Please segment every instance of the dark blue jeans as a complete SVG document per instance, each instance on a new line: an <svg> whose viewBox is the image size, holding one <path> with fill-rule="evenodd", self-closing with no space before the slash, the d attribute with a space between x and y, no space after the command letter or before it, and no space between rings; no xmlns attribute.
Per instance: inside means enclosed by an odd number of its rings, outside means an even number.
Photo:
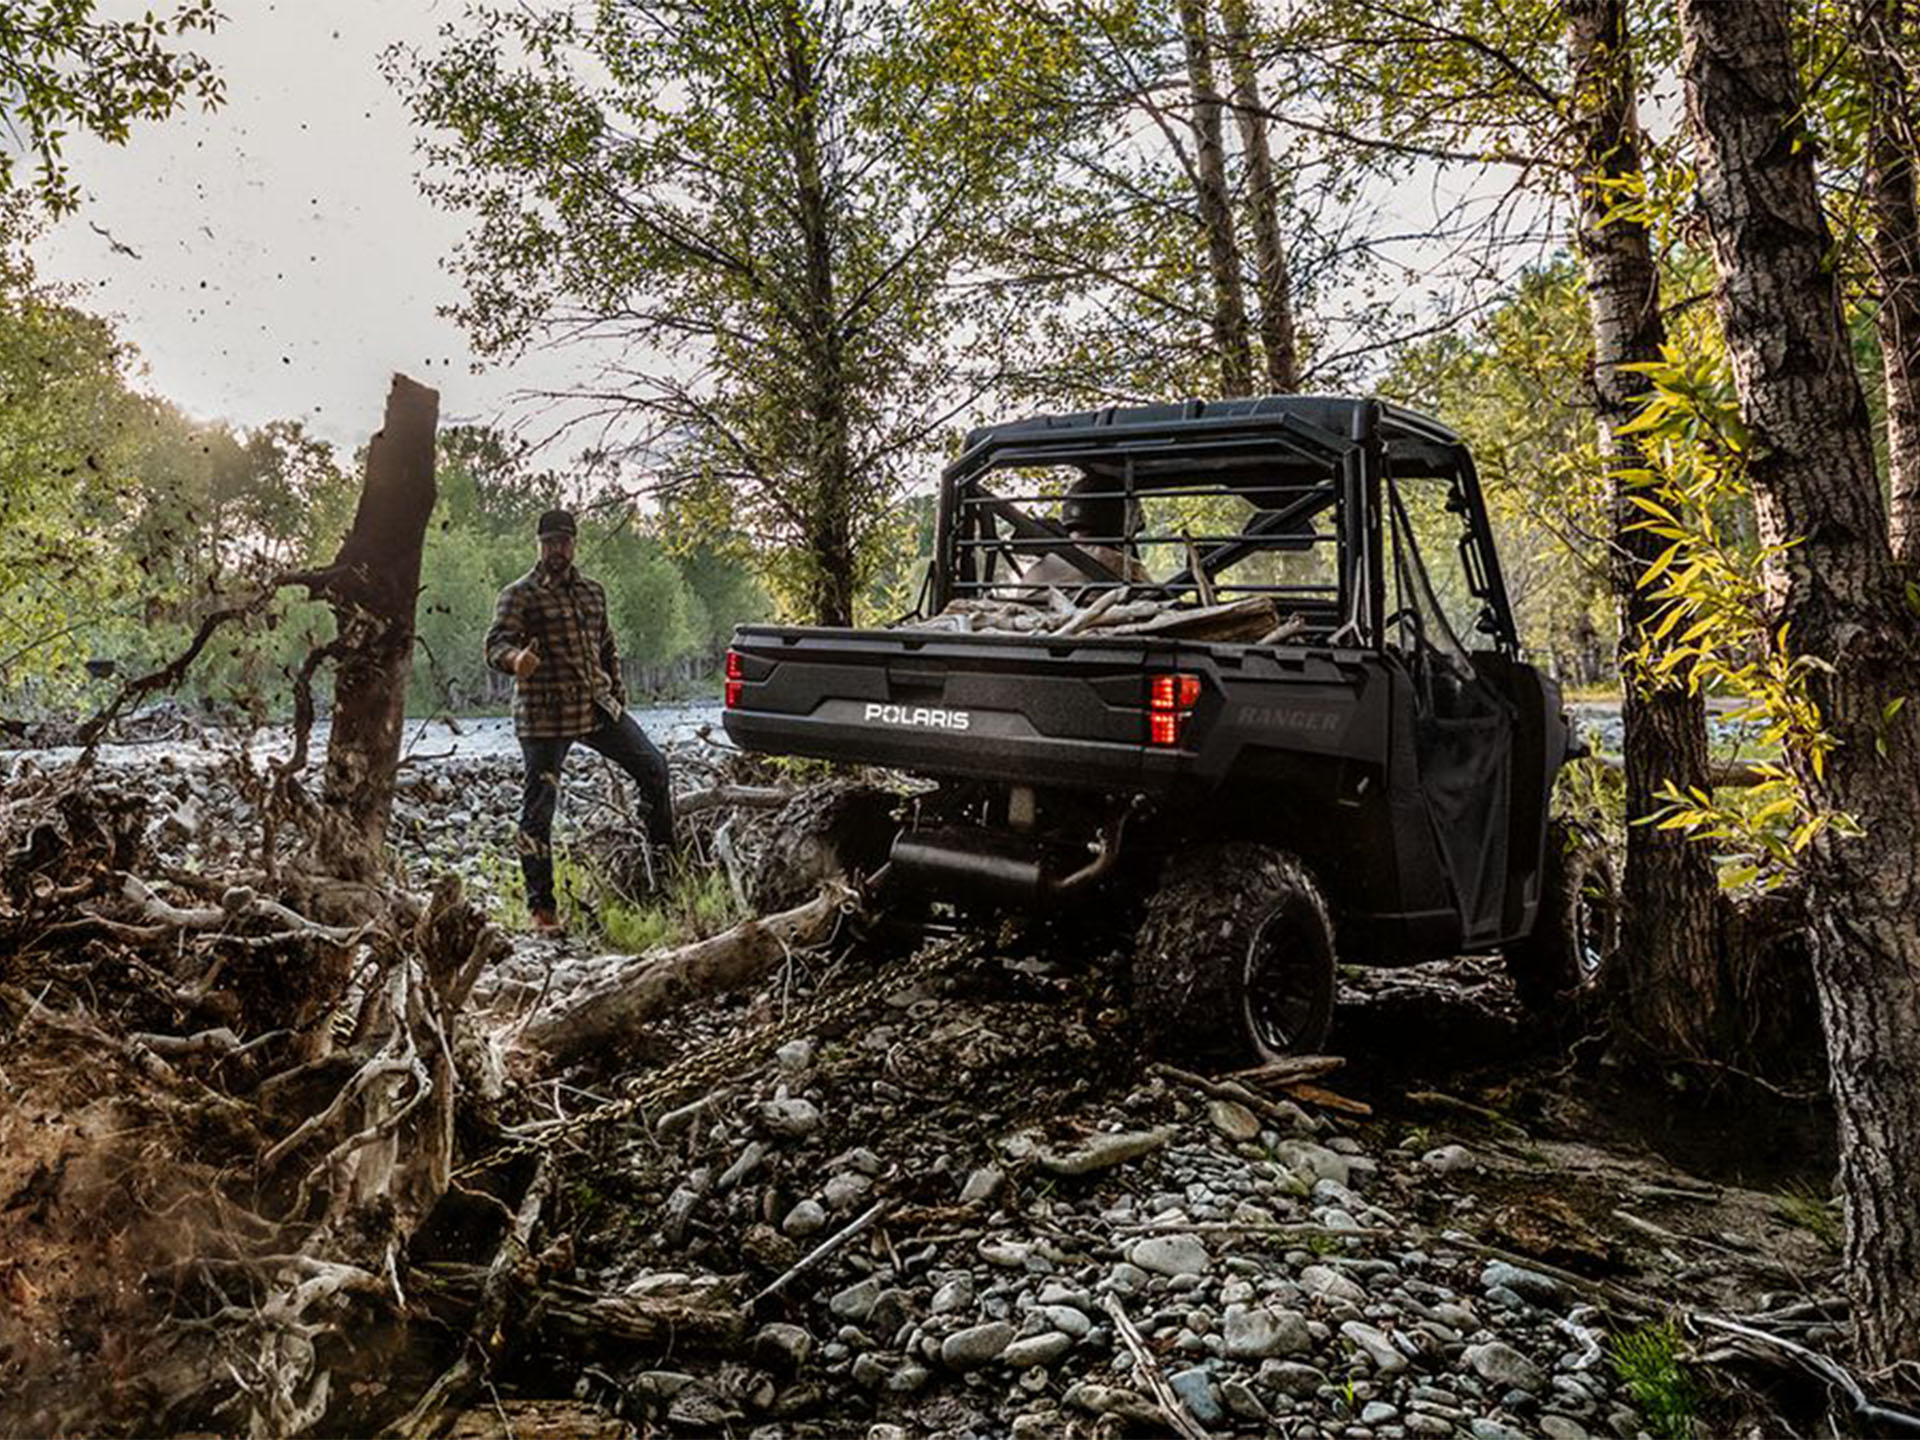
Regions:
<svg viewBox="0 0 1920 1440"><path fill-rule="evenodd" d="M520 738L526 770L518 842L529 910L555 907L551 834L558 798L558 784L564 760L574 744L583 743L615 763L637 784L644 804L649 839L658 850L671 851L675 840L669 772L666 761L631 715L623 711L618 719L606 721L592 733L580 737Z"/></svg>

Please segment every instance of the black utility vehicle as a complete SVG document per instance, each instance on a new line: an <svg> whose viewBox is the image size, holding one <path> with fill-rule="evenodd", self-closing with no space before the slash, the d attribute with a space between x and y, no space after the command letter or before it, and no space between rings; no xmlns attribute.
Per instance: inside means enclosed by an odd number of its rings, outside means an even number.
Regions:
<svg viewBox="0 0 1920 1440"><path fill-rule="evenodd" d="M1556 772L1580 751L1556 684L1522 660L1473 462L1459 438L1434 420L1376 400L1290 396L1126 408L1029 419L975 430L940 482L932 568L919 613L888 629L741 626L728 657L725 729L745 749L899 768L937 781L937 789L897 807L880 838L843 828L845 855L942 902L1081 907L1138 918L1133 978L1135 1014L1159 1048L1218 1062L1316 1048L1330 1026L1337 962L1392 965L1502 949L1525 1003L1544 1010L1592 974L1612 940L1614 899L1603 852L1548 822ZM1260 639L1223 644L1152 633L967 633L959 628L1004 601L1048 618L1155 600L1164 617L1266 596L1281 623Z"/></svg>

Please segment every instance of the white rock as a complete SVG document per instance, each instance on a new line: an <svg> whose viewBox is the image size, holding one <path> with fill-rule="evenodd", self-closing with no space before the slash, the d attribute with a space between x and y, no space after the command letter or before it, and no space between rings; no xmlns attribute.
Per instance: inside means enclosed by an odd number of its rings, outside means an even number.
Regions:
<svg viewBox="0 0 1920 1440"><path fill-rule="evenodd" d="M1182 1234L1148 1236L1138 1241L1128 1251L1128 1260L1140 1269L1167 1276L1199 1275L1211 1266L1211 1258L1204 1244L1196 1235Z"/></svg>
<svg viewBox="0 0 1920 1440"><path fill-rule="evenodd" d="M994 1167L983 1167L970 1172L960 1193L960 1204L984 1203L993 1199L1005 1183L1005 1173Z"/></svg>
<svg viewBox="0 0 1920 1440"><path fill-rule="evenodd" d="M823 1206L811 1199L803 1199L790 1210L782 1222L781 1228L784 1233L792 1237L799 1238L815 1234L825 1226L827 1217Z"/></svg>
<svg viewBox="0 0 1920 1440"><path fill-rule="evenodd" d="M1228 1306L1223 1317L1222 1332L1227 1358L1237 1360L1257 1360L1303 1352L1312 1349L1312 1339L1303 1317L1294 1311L1232 1304Z"/></svg>
<svg viewBox="0 0 1920 1440"><path fill-rule="evenodd" d="M1363 1289L1338 1271L1322 1265L1312 1265L1302 1268L1298 1281L1308 1294L1356 1305L1365 1303L1366 1295Z"/></svg>
<svg viewBox="0 0 1920 1440"><path fill-rule="evenodd" d="M969 1309L974 1305L976 1293L974 1283L971 1276L963 1274L941 1286L934 1294L930 1303L930 1311L934 1314L954 1313Z"/></svg>
<svg viewBox="0 0 1920 1440"><path fill-rule="evenodd" d="M1458 1144L1450 1144L1429 1150L1421 1158L1421 1164L1435 1175L1443 1176L1472 1167L1475 1162L1470 1151Z"/></svg>
<svg viewBox="0 0 1920 1440"><path fill-rule="evenodd" d="M784 1138L803 1138L818 1128L820 1121L819 1109L811 1102L800 1097L766 1101L759 1107L759 1117L762 1124L768 1131Z"/></svg>
<svg viewBox="0 0 1920 1440"><path fill-rule="evenodd" d="M1245 1105L1232 1099L1214 1098L1208 1102L1209 1120L1218 1131L1229 1139L1238 1142L1252 1141L1261 1131L1260 1119Z"/></svg>
<svg viewBox="0 0 1920 1440"><path fill-rule="evenodd" d="M1073 1344L1072 1338L1063 1333L1053 1331L1015 1341L1006 1347L1000 1358L1004 1363L1015 1369L1050 1364L1066 1353Z"/></svg>

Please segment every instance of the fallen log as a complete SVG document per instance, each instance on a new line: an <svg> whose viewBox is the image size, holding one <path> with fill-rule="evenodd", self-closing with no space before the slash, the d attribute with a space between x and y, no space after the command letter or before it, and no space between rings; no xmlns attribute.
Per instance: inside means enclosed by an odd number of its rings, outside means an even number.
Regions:
<svg viewBox="0 0 1920 1440"><path fill-rule="evenodd" d="M794 950L820 944L831 935L843 911L856 899L856 892L843 883L831 880L813 900L770 916L751 918L720 934L670 951L638 959L605 986L569 1004L565 1009L530 1023L520 1038L562 1064L576 1062L601 1049L635 1038L653 1021L698 997L748 987L772 973Z"/></svg>
<svg viewBox="0 0 1920 1440"><path fill-rule="evenodd" d="M743 1344L748 1322L738 1309L688 1300L609 1294L561 1281L529 1282L525 1291L526 1341L591 1358L610 1355L629 1362L636 1348L649 1352L731 1354ZM463 1333L469 1330L486 1291L489 1269L487 1265L434 1262L407 1270L407 1286L435 1319Z"/></svg>
<svg viewBox="0 0 1920 1440"><path fill-rule="evenodd" d="M684 816L711 809L731 808L775 809L783 805L797 793L792 786L755 786L721 783L708 788L675 795L673 803L674 814Z"/></svg>

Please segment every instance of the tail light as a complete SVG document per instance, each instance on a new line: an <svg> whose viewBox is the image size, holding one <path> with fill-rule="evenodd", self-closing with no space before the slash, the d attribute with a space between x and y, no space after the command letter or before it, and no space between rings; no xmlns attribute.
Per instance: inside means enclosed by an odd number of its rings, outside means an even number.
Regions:
<svg viewBox="0 0 1920 1440"><path fill-rule="evenodd" d="M726 654L724 672L725 676L724 703L727 708L737 707L742 689L744 673L742 658L737 651L729 649Z"/></svg>
<svg viewBox="0 0 1920 1440"><path fill-rule="evenodd" d="M1198 676L1174 673L1152 676L1149 687L1148 730L1149 743L1156 746L1171 747L1179 744L1182 732L1200 695L1201 685Z"/></svg>

